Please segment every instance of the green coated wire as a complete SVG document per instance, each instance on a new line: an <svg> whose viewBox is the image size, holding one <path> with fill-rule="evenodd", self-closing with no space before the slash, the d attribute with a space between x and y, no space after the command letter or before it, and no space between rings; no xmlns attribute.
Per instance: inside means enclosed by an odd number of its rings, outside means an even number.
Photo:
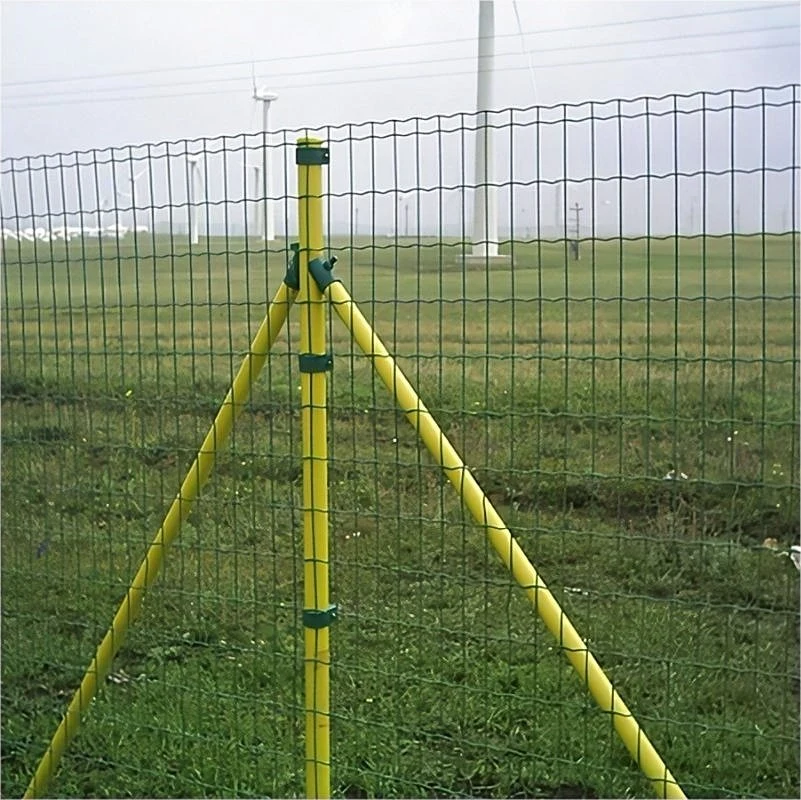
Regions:
<svg viewBox="0 0 801 800"><path fill-rule="evenodd" d="M459 395L458 404L460 408L467 409L469 405L465 371L468 363L468 326L471 331L479 331L482 327L487 325L488 317L486 305L482 314L468 302L469 294L467 275L469 267L465 264L460 271L459 299L460 349L458 356L460 365ZM469 226L466 207L464 203L464 193L462 193L462 202L461 235L463 255L467 247ZM459 533L459 554L463 566L466 557L465 552L467 548L465 522L462 518ZM465 164L467 156L463 131L460 146L462 172L461 183L465 183L467 179ZM467 436L466 426L461 426L459 439L457 443L460 452L465 452ZM482 114L476 114L472 121L476 128L476 143L478 140L478 130L482 125ZM443 406L451 410L454 402L445 400L444 394L440 392L442 398ZM477 185L483 181L483 176L475 173L473 182ZM463 591L461 597L461 609L463 615L466 599ZM439 314L443 316L443 306L439 305ZM485 216L484 229L489 230ZM482 671L481 679L483 684L485 676ZM440 297L444 299L445 295L441 290ZM444 374L445 366L440 369ZM472 236L473 241L478 237ZM444 354L443 359L449 357ZM475 216L475 205L473 211ZM464 650L462 654L464 660Z"/></svg>
<svg viewBox="0 0 801 800"><path fill-rule="evenodd" d="M120 241L117 237L113 253L114 270L116 281L116 296L117 312L116 316L117 328L117 334L119 341L119 380L118 389L125 389L127 377L126 372L124 311L123 290L123 262L120 251ZM112 152L111 175L112 179L111 183L114 200L114 221L119 231L120 225L120 209L117 203L118 194L116 161ZM126 439L129 434L126 429Z"/></svg>
<svg viewBox="0 0 801 800"><path fill-rule="evenodd" d="M701 372L700 403L701 415L704 419L708 417L707 404L707 364L709 346L708 341L709 321L708 317L709 305L709 282L707 264L707 247L708 247L706 210L708 153L707 148L708 142L706 97L702 97L701 107L701 169L702 173L701 182L702 187L701 252L701 275L702 279L701 290L702 297L701 314ZM699 466L701 479L707 479L707 456L705 447L701 447ZM705 523L706 514L702 509L701 518L701 524ZM702 496L706 495L706 486L702 490Z"/></svg>
<svg viewBox="0 0 801 800"><path fill-rule="evenodd" d="M616 107L617 114L616 127L616 164L618 200L617 231L617 285L618 289L617 302L617 337L618 375L617 387L618 408L623 412L626 406L626 396L624 392L624 355L623 342L625 268L624 210L625 204L623 125L621 102L617 100ZM624 463L623 430L621 424L618 428L617 449L617 497L623 497ZM648 463L647 450L650 438L650 421L646 420L645 445L643 449L643 465L647 475ZM621 557L622 537L616 535L613 540L617 558ZM640 360L639 354L634 366L639 366Z"/></svg>
<svg viewBox="0 0 801 800"><path fill-rule="evenodd" d="M592 176L590 185L591 195L591 250L590 254L591 262L591 297L598 298L597 269L597 248L596 244L597 232L596 228L597 190L597 156L596 152L597 132L595 110L595 103L590 103L590 171ZM590 403L592 420L590 454L590 472L594 475L598 473L597 455L598 447L597 369L597 337L593 335L591 345L591 354ZM597 304L593 301L591 307L591 331L598 331Z"/></svg>
<svg viewBox="0 0 801 800"><path fill-rule="evenodd" d="M596 227L597 193L597 125L595 103L590 103L590 173L592 177L590 186L591 208L591 224L590 273L591 289L590 294L592 298L598 298L597 267L598 252L596 243L597 231ZM594 476L599 473L597 459L598 443L597 362L597 336L592 335L590 362L591 367L590 384L591 428L590 461L590 473ZM597 303L593 300L591 306L591 328L594 333L598 329ZM583 753L589 753L590 731L585 727L583 734ZM592 615L592 607L587 597L587 627L596 627ZM595 542L594 531L590 531L588 538L588 547L593 549ZM584 695L584 712L590 712L590 698ZM587 780L586 769L583 774L583 779ZM576 237L580 239L579 231Z"/></svg>
<svg viewBox="0 0 801 800"><path fill-rule="evenodd" d="M569 250L568 217L569 202L568 195L570 169L569 154L569 131L567 106L561 105L558 125L561 141L561 219L562 227L557 233L557 240L561 239L562 260L560 265L562 276L562 296L558 302L562 307L562 331L560 349L563 362L562 366L561 395L559 399L559 407L574 414L574 404L571 400L570 387L571 380L570 315L570 279L571 259ZM570 436L568 426L563 424L561 434L562 442L560 468L554 471L560 476L559 484L562 491L562 500L559 505L558 527L559 535L559 557L564 558L565 547L564 532L567 527L567 510L566 495L568 467L567 461L570 444ZM557 730L556 741L558 750L564 750L566 736L564 722L560 718ZM559 696L564 696L564 675L560 671L556 690Z"/></svg>
<svg viewBox="0 0 801 800"><path fill-rule="evenodd" d="M737 282L736 278L737 248L736 212L737 192L735 188L734 171L736 166L735 159L735 137L736 123L735 110L732 106L729 115L729 167L731 171L730 214L730 293L731 297L730 308L731 312L730 321L731 348L730 355L731 360L730 377L729 408L729 418L733 426L737 418L737 414L735 405L737 376L737 313L736 290ZM733 446L729 451L729 476L731 480L737 480L735 454L737 449ZM735 99L731 93L731 100Z"/></svg>
<svg viewBox="0 0 801 800"><path fill-rule="evenodd" d="M799 227L797 200L796 192L791 192L791 233L792 295L795 299L799 296L798 285L798 243ZM792 386L799 386L798 375L798 334L799 330L798 305L793 303L792 315L794 335L793 339L792 362L793 375L792 380ZM790 481L793 485L797 484L800 469L798 462L798 442L795 435L792 439L792 447L790 461ZM794 85L793 90L791 133L791 141L798 142L798 101L799 87ZM793 393L792 408L792 419L796 421L799 417L799 400L798 393ZM793 147L792 154L792 176L798 173L798 151Z"/></svg>
<svg viewBox="0 0 801 800"><path fill-rule="evenodd" d="M786 238L771 235L773 188L797 182L797 155L770 133L795 134L796 88L779 96L765 88L747 109L740 96L699 96L692 107L674 97L606 107L502 112L496 120L502 252L511 254L515 268L459 268L470 244L473 117L324 128L335 157L327 174L327 249L347 251L338 265L466 459L477 468L518 538L578 620L669 761L681 761L693 794L758 794L781 783L772 774L751 783L733 764L718 764L689 749L693 726L707 725L706 739L793 771L794 711L768 723L774 687L792 676L796 655L781 643L798 621L793 566L759 545L765 536L791 537L786 505L797 496L797 397L798 344L779 334L797 323L797 210ZM230 367L285 253L252 240L250 203L229 186L233 163L261 134L90 152L82 165L76 154L3 162L1 222L31 211L69 220L67 203L97 205L98 222L148 219L149 235L68 242L4 240L4 526L50 527L55 539L46 561L4 536L3 580L41 587L34 608L9 589L4 667L20 660L20 621L53 634L46 648L31 638L31 658L47 658L42 684L72 660L60 630L92 631L83 604L123 587L125 562L137 555L139 518L124 519L137 502L147 520L164 503L181 465L151 467L144 458L157 441L184 460L207 413L208 390ZM600 717L538 629L420 450L411 450L388 398L335 325L336 367L331 379L332 576L343 611L333 641L334 782L340 795L543 793L578 784L594 793L639 792L607 717ZM296 791L303 689L299 675L297 486L277 475L298 450L295 323L268 366L196 517L193 534L173 554L148 619L122 655L146 675L139 684L114 686L89 712L96 723L57 779L57 794L90 783L85 766L114 765L108 789L138 791L177 764L172 786L183 793L282 794ZM185 153L203 157L205 233L198 247L181 234ZM563 229L549 242L542 225L557 183L592 205L579 261L572 260L572 195L562 194ZM285 184L275 194L291 239L293 136L271 144ZM104 183L123 185L136 159L149 169L135 202L99 202ZM617 230L608 236L597 208L604 186L618 188ZM685 193L701 185L700 233L682 234ZM97 755L112 719L121 741L136 738L138 748ZM760 704L726 705L716 674L731 692L764 693ZM720 441L735 427L752 445L737 456ZM737 227L736 198L753 217L761 229L746 233ZM165 766L146 765L138 755L162 741ZM12 744L23 736L12 706L2 732ZM40 513L15 502L46 494L55 502ZM35 445L36 426L61 430L64 439ZM668 458L692 480L662 482ZM62 608L52 606L53 587L74 585ZM339 526L356 522L366 534L346 543ZM740 154L756 125L750 172ZM410 188L408 221L396 193ZM774 451L787 476L770 477ZM185 631L174 662L163 655ZM243 208L246 238L233 230ZM132 735L144 707L156 709ZM8 770L2 788L19 792ZM685 136L700 129L697 152ZM36 715L34 737L50 722ZM394 218L394 238L379 227Z"/></svg>
<svg viewBox="0 0 801 800"><path fill-rule="evenodd" d="M57 384L62 385L61 361L60 320L58 315L53 315L53 348L51 357L54 362L54 377ZM65 238L65 249L64 266L67 273L66 281L68 306L72 306L70 289L71 277L69 267L69 248ZM48 219L52 219L55 215L50 190L49 181L44 181L46 211ZM59 404L56 409L57 426L59 430L65 430L64 418L67 413ZM58 483L63 486L65 480L65 466L67 462L67 458L61 458L58 464ZM63 546L65 535L64 515L59 514L58 525L58 534L59 544ZM49 246L49 261L54 274L56 269L55 247L51 236ZM51 290L53 309L58 307L57 301L56 280L53 280ZM59 153L57 175L63 179L62 156ZM72 385L75 385L74 374L72 367L74 362L70 359L68 369ZM45 535L39 547L48 547L51 533ZM62 562L61 569L63 585L66 585L66 573L65 566ZM73 346L71 314L68 326L70 332L69 343ZM64 208L63 195L63 181L62 179L62 217ZM46 159L42 162L46 169Z"/></svg>
<svg viewBox="0 0 801 800"><path fill-rule="evenodd" d="M19 268L20 327L21 331L20 341L21 371L22 379L26 384L28 377L27 373L28 357L27 353L28 339L26 327L26 311L23 269L22 244L17 236L17 260ZM13 202L13 216L18 221L21 216L17 184L17 171L12 168L11 177L11 187ZM5 236L3 240L4 254L5 257Z"/></svg>
<svg viewBox="0 0 801 800"><path fill-rule="evenodd" d="M652 233L651 228L652 218L653 174L652 159L652 120L650 99L645 100L645 110L646 141L645 145L646 161L646 238L645 242L646 284L645 290L646 302L645 314L646 318L645 381L645 408L649 410L652 406L652 377L651 366L653 362L652 349L653 327L652 286ZM653 469L652 462L650 424L649 419L649 429L645 439L645 474L650 475ZM623 277L621 272L620 287L620 312L621 316L620 331L622 344L623 320L623 304L624 288ZM670 467L678 473L681 467L674 464Z"/></svg>
<svg viewBox="0 0 801 800"><path fill-rule="evenodd" d="M680 247L679 187L677 177L674 181L673 216L673 334L672 400L673 418L671 437L671 444L673 469L680 473L682 469L678 449L679 430L676 418L680 404L678 387L680 320L681 266ZM679 174L679 122L677 101L674 97L673 104L672 148L674 173ZM678 520L674 517L672 525L672 535L678 539ZM678 481L673 481L673 488L676 489L679 485ZM674 491L673 502L676 503L677 491Z"/></svg>
<svg viewBox="0 0 801 800"><path fill-rule="evenodd" d="M101 316L102 342L102 375L105 397L119 397L119 392L114 392L111 385L110 344L109 324L106 309L113 310L113 303L108 296L107 273L107 260L105 256L102 235L99 231L97 244L98 248L98 256L100 299L104 312ZM100 193L100 175L97 149L92 149L92 164L95 199L97 201L98 229L103 230L103 205ZM105 480L108 491L102 494L109 508L113 503L111 488L114 484L111 472L111 459L105 461ZM98 545L99 535L93 533L91 551L91 572L98 572ZM106 417L101 441L108 442L113 441L110 417ZM115 209L116 209L116 185L112 182L111 190ZM78 579L81 580L81 566L79 558L78 571ZM112 170L114 162L112 152L111 162ZM120 372L122 375L122 360L120 360Z"/></svg>
<svg viewBox="0 0 801 800"><path fill-rule="evenodd" d="M37 248L38 237L33 239L33 252L36 308L37 334L37 348L39 375L43 379L45 375L44 364L44 355L46 351L45 338L43 332L41 290L41 274L40 265L41 261L38 254L41 248ZM29 195L31 199L31 219L35 221L35 213L33 201L34 192L33 187L33 170L30 156L26 160L27 165L28 185Z"/></svg>

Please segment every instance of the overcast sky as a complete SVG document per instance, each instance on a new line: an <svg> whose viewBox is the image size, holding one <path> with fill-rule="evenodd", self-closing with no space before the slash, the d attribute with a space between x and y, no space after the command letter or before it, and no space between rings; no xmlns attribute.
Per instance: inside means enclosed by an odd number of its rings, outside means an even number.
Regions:
<svg viewBox="0 0 801 800"><path fill-rule="evenodd" d="M122 0L45 2L4 0L0 6L2 26L3 155L24 155L258 130L251 93L250 59L256 61L257 80L281 94L271 111L273 127L287 128L473 110L475 106L475 65L478 3L473 0L414 2L405 1L249 2L129 2ZM504 107L799 82L799 3L663 2L538 2L519 0L517 7L534 69L534 84L527 68L511 0L495 0L496 52L514 54L498 59L498 67L519 67L498 74L495 106ZM148 74L72 82L68 78L146 70ZM245 61L227 68L201 69L202 65ZM163 99L118 99L162 93L172 95ZM425 47L411 45L456 39L462 42ZM697 17L649 22L645 20L690 14ZM126 89L163 83L165 88ZM690 53L677 58L659 57L669 53ZM780 43L795 42L795 47L772 47ZM596 63L555 67L579 61ZM759 13L742 11L763 5ZM166 71L190 66L198 69Z"/></svg>
<svg viewBox="0 0 801 800"><path fill-rule="evenodd" d="M4 0L0 6L2 29L2 154L5 158L258 131L262 125L252 96L252 78L280 95L270 111L273 130L475 111L478 4L475 0L441 1L301 2L126 2L45 2ZM503 108L799 83L799 4L787 2L543 2L495 0L496 68L494 107ZM789 160L792 145L785 136L773 161Z"/></svg>

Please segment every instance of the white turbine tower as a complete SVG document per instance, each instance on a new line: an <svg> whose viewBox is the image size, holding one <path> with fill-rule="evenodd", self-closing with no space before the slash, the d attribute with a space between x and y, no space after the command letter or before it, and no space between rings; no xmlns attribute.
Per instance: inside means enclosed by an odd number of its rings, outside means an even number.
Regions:
<svg viewBox="0 0 801 800"><path fill-rule="evenodd" d="M260 226L260 216L259 211L260 205L258 201L251 201L252 205L250 225L248 232L250 236L259 234L263 236L263 230ZM259 192L263 187L261 179L262 170L262 166L258 164L245 165L253 174L253 197L259 197ZM248 180L246 172L246 182Z"/></svg>
<svg viewBox="0 0 801 800"><path fill-rule="evenodd" d="M189 167L188 199L189 205L189 228L190 240L193 245L199 244L199 228L197 208L197 204L199 193L198 166L203 156L195 154L185 156Z"/></svg>
<svg viewBox="0 0 801 800"><path fill-rule="evenodd" d="M261 176L262 168L260 164L248 164L246 150L245 155L235 162L243 170L244 194L244 220L247 239L260 233L259 222L259 204L258 197L261 186ZM252 194L250 190L251 185L251 173L252 175Z"/></svg>
<svg viewBox="0 0 801 800"><path fill-rule="evenodd" d="M509 262L509 257L498 255L497 189L494 185L495 162L493 130L489 123L493 104L494 36L494 0L480 0L479 9L477 80L477 95L474 214L472 237L472 254L465 259L476 265Z"/></svg>
<svg viewBox="0 0 801 800"><path fill-rule="evenodd" d="M262 222L259 231L262 239L266 241L275 241L275 221L273 211L272 189L273 185L272 158L271 138L269 128L269 111L271 103L278 99L278 95L269 91L265 88L257 89L254 80L253 91L253 100L262 103L263 121L262 127L264 134L264 148L262 172L262 183L263 213L261 217Z"/></svg>

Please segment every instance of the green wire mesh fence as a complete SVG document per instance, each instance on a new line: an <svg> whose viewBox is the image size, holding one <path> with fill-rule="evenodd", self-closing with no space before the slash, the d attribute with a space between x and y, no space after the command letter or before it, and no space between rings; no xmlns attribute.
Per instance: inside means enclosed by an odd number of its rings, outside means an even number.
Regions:
<svg viewBox="0 0 801 800"><path fill-rule="evenodd" d="M326 176L327 246L355 297L510 526L687 792L699 796L799 796L799 575L787 552L798 540L799 470L798 368L799 86L493 111L498 258L473 258L476 114L320 128L332 154ZM296 231L295 130L2 160L0 180L3 297L2 350L2 790L21 795L180 482L284 273ZM651 791L587 694L341 327L330 325L335 365L330 381L331 578L340 618L332 629L332 776L338 796L640 796ZM290 796L303 791L302 569L297 319L292 316L240 420L110 676L62 763L52 790L59 796Z"/></svg>

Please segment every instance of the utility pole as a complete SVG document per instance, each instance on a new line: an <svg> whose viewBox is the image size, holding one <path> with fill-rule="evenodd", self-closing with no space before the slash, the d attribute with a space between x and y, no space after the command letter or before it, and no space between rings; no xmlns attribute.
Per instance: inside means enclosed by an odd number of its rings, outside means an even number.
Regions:
<svg viewBox="0 0 801 800"><path fill-rule="evenodd" d="M575 261L580 260L580 213L583 209L576 201L571 209L575 215L575 238L572 244L573 257Z"/></svg>
<svg viewBox="0 0 801 800"><path fill-rule="evenodd" d="M264 156L262 172L263 188L263 208L261 236L264 241L275 241L275 222L273 212L272 190L273 184L272 161L272 151L269 133L269 111L271 103L278 99L278 95L270 92L264 88L257 90L254 86L253 100L262 103L263 117L264 147Z"/></svg>

